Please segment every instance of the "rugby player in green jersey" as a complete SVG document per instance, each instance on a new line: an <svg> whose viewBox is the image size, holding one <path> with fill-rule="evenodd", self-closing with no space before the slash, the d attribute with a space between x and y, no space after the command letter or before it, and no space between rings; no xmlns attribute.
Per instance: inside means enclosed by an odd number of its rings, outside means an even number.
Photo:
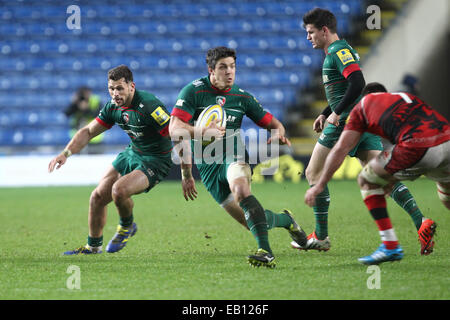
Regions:
<svg viewBox="0 0 450 320"><path fill-rule="evenodd" d="M142 193L147 192L167 176L172 165L171 155L172 143L168 135L168 127L170 116L164 104L152 94L141 90L137 90L133 81L133 74L127 66L122 65L112 69L108 73L108 89L112 99L101 110L98 117L77 132L65 148L63 152L50 161L48 169L49 173L65 164L69 156L79 152L96 136L109 129L116 124L129 135L131 142L126 149L119 154L110 166L91 195L89 205L89 215L88 219L89 229L87 244L64 254L68 255L102 253L103 229L106 223L107 205L113 201L117 208L120 218L116 233L106 247L106 251L112 253L122 249L137 230L136 224L133 220L133 201L131 196Z"/></svg>
<svg viewBox="0 0 450 320"><path fill-rule="evenodd" d="M314 49L324 49L325 57L322 70L323 82L328 103L327 108L318 116L313 125L313 130L322 133L315 146L305 173L308 183L312 186L316 184L322 173L325 161L332 148L339 138L343 130L348 115L352 109L361 98L361 93L365 83L364 77L359 65L359 57L356 52L344 39L340 39L337 33L337 22L335 17L330 11L316 8L303 15L303 25L307 33L307 39L311 42ZM329 189L325 186L324 190L317 196L313 210L316 222L315 231L308 236L307 244L303 246L294 242L290 243L293 247L302 250L312 249L326 251L330 249L330 241L328 235L328 211L330 203ZM405 185L399 182L393 188L390 195L397 203L409 213L418 231L428 219L424 218L413 197ZM349 152L349 156L358 158L363 166L378 155L383 149L381 138L368 133L364 133L356 146Z"/></svg>
<svg viewBox="0 0 450 320"><path fill-rule="evenodd" d="M250 94L234 84L236 67L236 54L234 50L224 47L211 48L207 53L206 59L209 75L191 82L182 89L171 115L169 130L173 141L178 143L182 137L182 160L181 164L183 193L186 200L196 198L197 193L191 171L192 167L191 157L185 155L194 150L193 156L203 182L209 192L218 203L235 219L251 231L257 242L259 248L255 254L248 257L248 262L254 266L274 267L275 263L268 237L268 230L274 227L282 227L288 230L293 240L306 243L306 235L294 220L292 215L287 209L280 213L275 213L264 208L251 192L251 171L248 154L243 144L239 131L245 115L261 127L270 130L274 130L267 143L277 142L290 145L283 126L273 115L263 109L258 101ZM219 103L225 111L227 116L226 128L217 126L216 122L206 128L194 127L194 122L205 107ZM202 146L201 154L196 154L196 145L191 149L189 143L190 139L197 139L205 136L205 132L217 140L212 143L220 144L224 148L214 156L214 160L208 163Z"/></svg>

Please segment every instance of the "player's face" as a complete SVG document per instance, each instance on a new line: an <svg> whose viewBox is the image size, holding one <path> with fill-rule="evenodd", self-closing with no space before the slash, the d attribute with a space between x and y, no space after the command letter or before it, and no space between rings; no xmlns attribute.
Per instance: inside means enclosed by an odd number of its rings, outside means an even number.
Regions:
<svg viewBox="0 0 450 320"><path fill-rule="evenodd" d="M305 27L307 34L307 40L310 41L314 49L320 49L324 48L325 42L325 31L317 28L312 24L307 24Z"/></svg>
<svg viewBox="0 0 450 320"><path fill-rule="evenodd" d="M118 106L129 106L133 98L134 93L135 89L135 85L133 82L127 83L124 78L117 80L113 80L109 79L108 83L108 87L109 93L114 102Z"/></svg>
<svg viewBox="0 0 450 320"><path fill-rule="evenodd" d="M208 69L211 74L211 80L213 85L221 90L229 88L234 84L235 79L236 65L234 57L226 57L218 60L214 69Z"/></svg>

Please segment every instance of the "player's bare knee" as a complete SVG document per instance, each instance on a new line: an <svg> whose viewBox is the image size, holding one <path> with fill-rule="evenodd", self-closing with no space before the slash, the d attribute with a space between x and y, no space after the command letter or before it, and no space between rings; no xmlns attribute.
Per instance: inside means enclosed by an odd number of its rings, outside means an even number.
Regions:
<svg viewBox="0 0 450 320"><path fill-rule="evenodd" d="M104 205L108 204L111 200L110 198L106 196L106 194L97 188L93 190L90 196L90 204L96 206L100 205Z"/></svg>
<svg viewBox="0 0 450 320"><path fill-rule="evenodd" d="M251 193L248 187L242 184L238 183L234 183L232 186L231 190L234 197L238 203L242 201L244 199L251 195Z"/></svg>
<svg viewBox="0 0 450 320"><path fill-rule="evenodd" d="M227 179L230 185L230 189L238 203L250 195L251 195L250 185L251 181L251 171L250 166L246 163L236 163L238 162L230 164L228 168L227 173Z"/></svg>
<svg viewBox="0 0 450 320"><path fill-rule="evenodd" d="M115 183L112 188L112 193L111 191L112 197L115 202L124 200L128 198L129 198L129 194L127 188L122 184Z"/></svg>
<svg viewBox="0 0 450 320"><path fill-rule="evenodd" d="M365 165L361 171L358 176L358 182L361 187L361 184L368 184L376 186L379 186L383 188L391 183L393 181L389 181L382 177L375 171L373 167L372 162L369 162L369 163Z"/></svg>

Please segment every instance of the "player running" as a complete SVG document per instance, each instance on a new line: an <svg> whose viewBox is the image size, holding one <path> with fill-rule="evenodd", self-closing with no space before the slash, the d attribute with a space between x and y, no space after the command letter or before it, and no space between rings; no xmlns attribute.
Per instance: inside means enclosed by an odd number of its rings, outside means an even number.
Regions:
<svg viewBox="0 0 450 320"><path fill-rule="evenodd" d="M436 181L439 199L450 210L450 125L445 118L417 97L407 93L387 93L383 85L376 83L370 83L364 89L363 94L367 94L355 107L351 112L342 134L337 143L328 156L321 176L318 182L305 193L305 201L310 207L315 204L317 195L321 193L332 176L342 163L347 153L356 146L363 132L370 132L386 139L393 144L391 148L386 149L364 167L358 177L358 181L363 199L378 227L381 236L382 244L377 250L370 255L358 259L363 264L377 264L387 261L394 261L402 259L403 251L399 243L386 210L385 190L400 180L415 180L423 174L432 180ZM427 252L433 245L433 237L436 226L434 222L430 227L430 232L421 234L424 239L425 245L422 249Z"/></svg>
<svg viewBox="0 0 450 320"><path fill-rule="evenodd" d="M116 124L129 135L131 142L127 148L119 154L110 166L96 188L91 194L89 205L89 233L86 245L64 253L66 255L91 254L102 253L103 231L106 222L107 206L113 200L120 216L120 222L116 233L106 247L106 251L111 253L119 251L126 245L129 238L135 235L137 228L133 215L133 203L132 196L143 192L147 192L167 176L172 165L171 155L172 143L168 136L168 127L170 116L162 102L152 94L141 90L136 90L132 72L127 66L122 65L112 69L108 73L108 89L112 99L102 109L96 119L78 131L65 148L63 152L50 161L48 168L49 172L59 168L66 163L68 157L79 152L96 136L109 129Z"/></svg>
<svg viewBox="0 0 450 320"><path fill-rule="evenodd" d="M305 172L306 177L310 186L314 186L320 178L325 161L331 149L339 138L343 130L347 116L354 106L360 99L360 95L365 83L364 77L359 65L359 57L355 50L344 40L339 38L337 31L337 22L335 17L330 11L316 8L303 15L303 21L307 34L307 38L315 49L323 49L326 54L322 69L323 82L328 103L328 107L318 116L313 125L313 131L322 132L314 148L309 162ZM322 192L318 194L313 209L316 224L315 231L310 234L306 245L302 246L294 242L291 243L292 247L302 250L317 250L326 251L330 249L330 240L328 236L328 212L330 204L330 194L326 185ZM431 219L424 218L413 197L406 186L399 182L394 186L390 195L411 217L419 233L425 230L430 232ZM383 148L380 137L365 132L353 149L349 150L349 156L358 158L362 166L378 155Z"/></svg>
<svg viewBox="0 0 450 320"><path fill-rule="evenodd" d="M206 128L209 134L221 140L213 143L223 144L223 150L231 146L231 153L225 152L210 164L203 156L204 147L200 156L194 152L194 158L202 180L207 189L216 201L235 219L251 231L256 239L258 246L257 252L253 255L248 256L248 262L254 266L275 267L274 257L269 243L268 230L274 227L283 227L287 229L293 240L305 245L306 235L295 221L292 214L287 210L282 213L275 213L269 210L265 210L250 190L252 173L249 163L248 154L242 141L239 131L244 115L248 117L259 126L268 130L275 129L278 134L272 134L267 142L277 142L290 145L283 126L273 115L263 109L257 100L249 93L243 90L234 84L236 67L236 54L234 50L224 47L218 47L208 50L206 59L209 75L194 81L183 88L179 94L177 102L172 112L169 130L173 140L178 141L179 137L184 137L184 142L183 152L190 152L188 141L196 136L200 137L205 135ZM227 118L226 129L213 123L208 128L193 127L194 122L205 107L214 104L220 104L226 112ZM182 177L182 188L186 200L196 198L197 193L191 171L192 165L189 158L181 163Z"/></svg>

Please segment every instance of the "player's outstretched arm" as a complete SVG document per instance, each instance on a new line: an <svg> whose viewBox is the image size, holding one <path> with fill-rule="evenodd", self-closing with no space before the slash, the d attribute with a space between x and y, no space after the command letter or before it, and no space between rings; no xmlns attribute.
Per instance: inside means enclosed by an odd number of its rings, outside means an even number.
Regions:
<svg viewBox="0 0 450 320"><path fill-rule="evenodd" d="M62 152L50 161L48 168L48 172L51 173L55 168L58 169L67 162L67 158L73 154L80 152L89 142L93 138L98 135L107 130L107 128L103 126L95 120L93 120L87 125L79 130L74 136Z"/></svg>

